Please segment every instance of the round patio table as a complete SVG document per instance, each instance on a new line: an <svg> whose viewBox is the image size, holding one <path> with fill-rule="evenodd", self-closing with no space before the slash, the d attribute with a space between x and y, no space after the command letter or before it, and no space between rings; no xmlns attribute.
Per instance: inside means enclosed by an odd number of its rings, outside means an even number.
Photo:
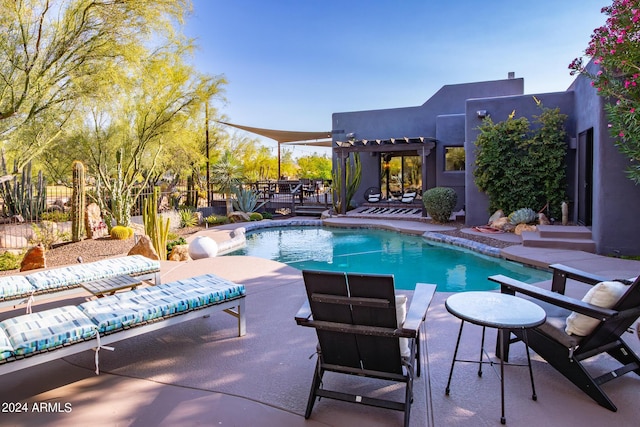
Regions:
<svg viewBox="0 0 640 427"><path fill-rule="evenodd" d="M445 303L447 310L453 315L462 320L458 335L447 385L445 392L449 396L451 380L455 363L458 362L479 363L478 376L482 376L482 363L490 363L493 367L494 362L490 361L483 362L485 331L486 327L498 329L498 337L500 345L500 356L504 354L504 333L510 334L510 330L522 328L532 389L532 399L537 400L528 346L526 344L526 329L538 326L545 322L546 314L544 310L534 303L512 295L493 292L461 292L448 297ZM461 360L457 359L460 339L465 322L469 322L477 325L482 326L482 335L480 361ZM504 359L500 357L501 405L501 423L506 424L504 404Z"/></svg>

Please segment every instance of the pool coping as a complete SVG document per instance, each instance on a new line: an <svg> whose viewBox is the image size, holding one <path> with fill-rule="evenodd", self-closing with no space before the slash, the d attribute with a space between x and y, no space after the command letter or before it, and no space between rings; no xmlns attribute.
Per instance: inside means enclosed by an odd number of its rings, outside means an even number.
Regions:
<svg viewBox="0 0 640 427"><path fill-rule="evenodd" d="M197 236L205 235L214 239L218 245L220 255L228 254L244 245L246 233L253 230L276 227L299 226L328 226L358 228L374 228L383 229L421 236L433 242L447 244L471 250L478 253L519 263L528 267L548 270L550 264L558 263L604 277L636 277L640 269L640 261L629 260L604 256L578 250L523 247L521 243L513 242L514 244L503 249L460 237L448 235L441 232L457 230L453 226L433 224L422 221L362 218L356 218L344 216L334 216L322 219L300 217L278 220L266 220L222 225L199 231L187 239L188 243Z"/></svg>

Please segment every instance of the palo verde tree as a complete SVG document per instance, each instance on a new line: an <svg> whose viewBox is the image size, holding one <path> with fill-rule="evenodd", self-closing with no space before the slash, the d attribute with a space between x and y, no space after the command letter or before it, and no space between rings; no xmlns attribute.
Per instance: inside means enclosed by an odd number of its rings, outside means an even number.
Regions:
<svg viewBox="0 0 640 427"><path fill-rule="evenodd" d="M99 101L90 108L82 109L82 121L71 139L62 141L50 150L52 155L70 144L80 148L80 160L84 160L91 176L95 177L100 191L96 198L107 218L112 218L117 225L129 226L131 208L154 176L160 154L165 150L171 152L187 138L193 137L194 118L201 113L203 100L209 99L217 94L225 80L198 74L186 61L191 46L178 39L168 41L166 45L157 48L124 70L121 75Z"/></svg>
<svg viewBox="0 0 640 427"><path fill-rule="evenodd" d="M0 0L0 59L0 135L11 149L10 155L17 161L19 168L42 153L45 148L59 137L62 126L79 102L95 95L96 90L110 84L108 76L117 76L124 64L138 59L146 41L152 35L170 31L175 22L180 22L191 4L186 0Z"/></svg>
<svg viewBox="0 0 640 427"><path fill-rule="evenodd" d="M553 217L559 218L562 201L566 200L566 133L564 127L566 116L557 109L546 108L534 96L534 99L541 111L540 115L535 116L533 129L526 117L515 118L515 111L503 122L494 123L490 117L485 118L479 129L480 133L476 141L477 153L474 172L475 182L479 189L488 195L490 212L501 209L507 214L521 208L530 208L536 211L545 211Z"/></svg>

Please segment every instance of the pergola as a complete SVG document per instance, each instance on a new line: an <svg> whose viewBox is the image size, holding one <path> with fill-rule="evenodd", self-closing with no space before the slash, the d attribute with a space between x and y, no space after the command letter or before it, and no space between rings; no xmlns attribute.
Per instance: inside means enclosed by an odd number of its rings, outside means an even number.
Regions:
<svg viewBox="0 0 640 427"><path fill-rule="evenodd" d="M346 169L350 153L359 153L363 152L368 153L403 152L415 152L423 158L421 174L422 172L423 192L426 183L427 167L424 158L428 156L436 144L437 140L432 137L421 137L404 137L381 139L349 139L335 142L334 151L342 164L340 181L343 183L340 196L341 200L346 200ZM341 206L342 213L346 213L346 207L344 202Z"/></svg>
<svg viewBox="0 0 640 427"><path fill-rule="evenodd" d="M222 121L217 121L218 123L263 136L267 138L275 140L278 144L278 177L281 176L281 144L294 145L303 145L323 147L331 147L331 140L332 136L331 131L320 132L292 131L278 130L253 127L235 124Z"/></svg>

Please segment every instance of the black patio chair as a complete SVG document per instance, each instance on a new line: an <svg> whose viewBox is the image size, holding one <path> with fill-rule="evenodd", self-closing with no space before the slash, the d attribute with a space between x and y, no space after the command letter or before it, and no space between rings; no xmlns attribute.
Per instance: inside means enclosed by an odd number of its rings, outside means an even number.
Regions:
<svg viewBox="0 0 640 427"><path fill-rule="evenodd" d="M563 375L602 406L612 411L617 411L616 407L600 386L631 371L640 376L640 359L621 337L640 316L640 277L626 286L617 285L621 295L611 308L605 308L572 298L564 295L567 278L573 279L586 284L595 285L592 291L596 291L596 287L604 286L602 278L561 265L556 264L549 266L555 271L551 291L535 286L526 284L502 275L492 276L488 279L501 284L501 292L512 294L520 293L538 301L547 313L547 320L543 325L527 331L527 345ZM584 361L606 352L620 363L618 368L595 377L588 371ZM596 319L594 329L583 336L566 333L567 318L572 312L586 316L585 320ZM508 344L522 339L522 332L512 331L516 338L511 340L505 337L505 354L501 356L508 362Z"/></svg>
<svg viewBox="0 0 640 427"><path fill-rule="evenodd" d="M382 200L382 196L381 189L378 187L369 187L366 191L365 189L364 197L366 202L371 203L377 203L381 201Z"/></svg>
<svg viewBox="0 0 640 427"><path fill-rule="evenodd" d="M379 275L348 274L333 272L303 271L308 300L301 308L294 319L300 326L315 327L318 339L318 358L305 415L305 419L310 417L316 398L327 398L396 410L404 411L404 425L408 427L412 398L414 371L420 376L420 355L419 328L424 319L435 290L435 285L417 284L404 322L399 325L396 313L396 301L393 276ZM326 371L405 383L405 399L401 401L351 394L341 390L330 390L323 387L322 379ZM406 357L402 357L401 338L408 339Z"/></svg>

